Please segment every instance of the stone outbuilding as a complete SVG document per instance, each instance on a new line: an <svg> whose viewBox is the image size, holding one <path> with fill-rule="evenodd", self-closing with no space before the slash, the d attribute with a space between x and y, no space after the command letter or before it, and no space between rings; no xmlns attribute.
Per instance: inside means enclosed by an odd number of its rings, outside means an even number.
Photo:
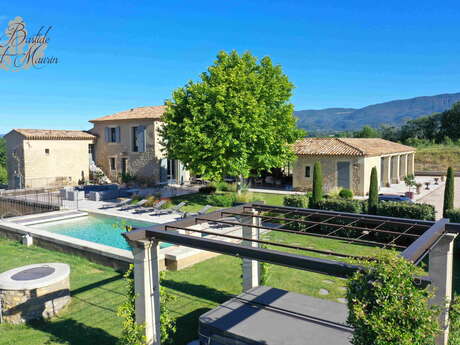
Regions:
<svg viewBox="0 0 460 345"><path fill-rule="evenodd" d="M323 184L325 193L335 188L344 188L351 189L354 194L363 196L368 193L372 168L377 167L379 187L398 183L406 176L414 173L415 148L379 138L304 138L294 143L294 151L298 157L294 163L293 172L293 187L301 189L311 189L313 178L313 167L316 160L321 163L323 175Z"/></svg>
<svg viewBox="0 0 460 345"><path fill-rule="evenodd" d="M5 135L7 154L8 184L10 189L33 188L59 187L67 185L76 185L83 176L87 180L89 176L90 153L91 146L96 138L94 135L83 131L65 130L21 129L14 129Z"/></svg>

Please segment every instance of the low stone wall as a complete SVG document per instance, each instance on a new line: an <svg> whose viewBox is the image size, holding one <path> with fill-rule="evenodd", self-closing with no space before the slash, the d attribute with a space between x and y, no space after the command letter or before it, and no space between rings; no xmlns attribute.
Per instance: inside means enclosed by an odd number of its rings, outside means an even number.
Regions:
<svg viewBox="0 0 460 345"><path fill-rule="evenodd" d="M34 320L43 318L47 319L56 316L70 302L70 298L69 278L66 279L46 287L29 290L0 290L0 299L2 302L2 310L4 322L12 324L19 324Z"/></svg>

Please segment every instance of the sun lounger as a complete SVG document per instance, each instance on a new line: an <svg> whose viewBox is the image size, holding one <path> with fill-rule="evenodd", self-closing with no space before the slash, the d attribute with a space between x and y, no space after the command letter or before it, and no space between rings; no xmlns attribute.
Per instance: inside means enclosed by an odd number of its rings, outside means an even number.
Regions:
<svg viewBox="0 0 460 345"><path fill-rule="evenodd" d="M158 215L169 214L177 212L180 212L180 209L186 205L186 202L181 202L181 203L168 209L160 209L156 211L152 214L150 215Z"/></svg>
<svg viewBox="0 0 460 345"><path fill-rule="evenodd" d="M161 200L157 202L152 206L150 207L145 207L138 209L137 209L132 213L136 214L140 214L148 212L156 211L160 209L162 205L166 203L166 201L165 200Z"/></svg>
<svg viewBox="0 0 460 345"><path fill-rule="evenodd" d="M128 199L117 203L106 203L101 207L98 209L107 209L121 207L125 206L132 202L132 199Z"/></svg>
<svg viewBox="0 0 460 345"><path fill-rule="evenodd" d="M131 209L136 209L142 206L149 201L147 199L143 199L137 202L137 203L133 205L129 205L125 207L119 208L118 210L122 211L133 210Z"/></svg>
<svg viewBox="0 0 460 345"><path fill-rule="evenodd" d="M205 206L197 212L186 212L183 214L183 218L187 218L187 217L203 215L207 213L209 209L213 208L212 207L211 205L207 205Z"/></svg>

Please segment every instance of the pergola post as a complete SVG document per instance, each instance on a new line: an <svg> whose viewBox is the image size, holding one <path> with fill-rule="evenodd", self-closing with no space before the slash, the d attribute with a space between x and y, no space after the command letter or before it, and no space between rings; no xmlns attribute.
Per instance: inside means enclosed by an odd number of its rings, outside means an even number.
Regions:
<svg viewBox="0 0 460 345"><path fill-rule="evenodd" d="M258 261L249 259L243 258L243 292L247 291L252 288L259 286L260 280L259 276L260 274L259 264ZM248 217L244 217L244 223L248 223L248 226L244 225L242 228L242 238L254 239L259 240L259 229L251 225L260 226L260 217L257 218L258 212L252 209L252 216ZM258 243L247 240L243 240L242 244L246 246L258 247Z"/></svg>
<svg viewBox="0 0 460 345"><path fill-rule="evenodd" d="M383 162L382 166L382 170L381 174L383 187L386 187L390 185L391 183L391 157L389 156L385 156L387 157L382 157Z"/></svg>
<svg viewBox="0 0 460 345"><path fill-rule="evenodd" d="M160 345L160 290L159 268L158 261L159 245L158 241L129 241L133 251L134 261L134 279L136 299L135 303L136 321L139 324L144 324L145 328L146 344L151 345Z"/></svg>
<svg viewBox="0 0 460 345"><path fill-rule="evenodd" d="M441 329L441 334L437 337L436 342L437 345L448 345L449 327L449 309L452 296L453 257L453 248L454 240L457 235L455 234L446 233L432 249L429 254L429 274L435 291L435 295L430 302L441 307L441 312L439 321Z"/></svg>
<svg viewBox="0 0 460 345"><path fill-rule="evenodd" d="M398 155L393 155L395 156L391 156L391 183L398 184L400 181L399 175L400 173L400 156Z"/></svg>
<svg viewBox="0 0 460 345"><path fill-rule="evenodd" d="M400 173L399 175L401 180L402 180L408 175L407 168L408 155L407 154L404 154L400 155Z"/></svg>

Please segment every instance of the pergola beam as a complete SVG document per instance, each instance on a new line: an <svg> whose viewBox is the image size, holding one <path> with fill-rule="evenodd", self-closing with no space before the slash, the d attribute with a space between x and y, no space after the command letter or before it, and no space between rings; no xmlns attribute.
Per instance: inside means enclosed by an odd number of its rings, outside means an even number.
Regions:
<svg viewBox="0 0 460 345"><path fill-rule="evenodd" d="M156 240L213 252L233 256L250 259L293 268L345 278L349 277L358 270L364 269L361 266L349 264L332 260L324 259L261 248L245 246L238 244L216 240L180 234L174 231L169 231L149 228L146 232L150 240ZM131 240L131 236L134 232L125 233L122 235Z"/></svg>

